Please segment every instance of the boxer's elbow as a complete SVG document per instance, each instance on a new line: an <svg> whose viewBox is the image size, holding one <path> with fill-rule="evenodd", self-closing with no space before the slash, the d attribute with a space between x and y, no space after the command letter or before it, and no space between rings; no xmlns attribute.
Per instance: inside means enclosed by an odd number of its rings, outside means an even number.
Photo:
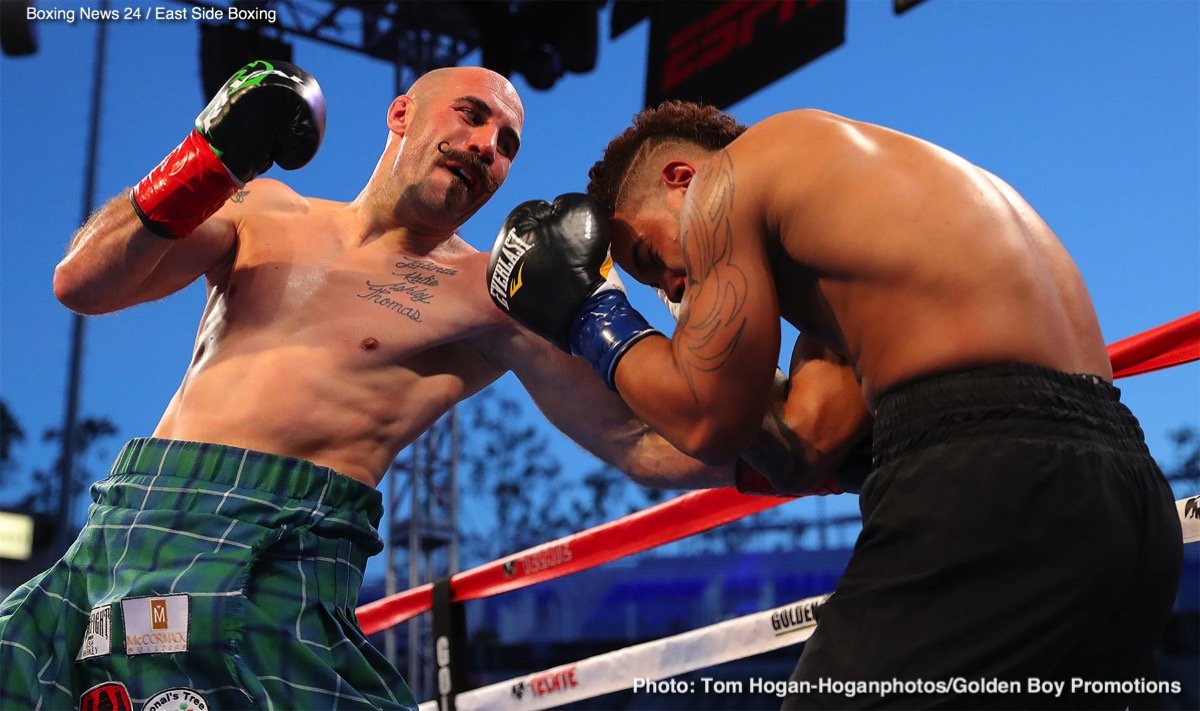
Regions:
<svg viewBox="0 0 1200 711"><path fill-rule="evenodd" d="M650 489L679 489L702 488L693 485L687 478L677 475L673 472L663 470L630 468L624 472L629 481L639 486Z"/></svg>
<svg viewBox="0 0 1200 711"><path fill-rule="evenodd" d="M674 437L676 433L653 429L640 420L630 419L623 429L611 431L607 441L621 443L619 447L610 447L603 459L624 473L634 484L653 489L698 489L731 486L734 480L734 459L718 465L708 464L686 453Z"/></svg>
<svg viewBox="0 0 1200 711"><path fill-rule="evenodd" d="M721 466L708 465L684 453L656 432L647 431L634 451L618 465L632 482L641 486L654 489L698 489L730 486L733 482L733 461Z"/></svg>
<svg viewBox="0 0 1200 711"><path fill-rule="evenodd" d="M690 425L679 446L682 451L709 466L722 466L736 459L752 438L753 426L746 426L723 417L713 416L705 416Z"/></svg>
<svg viewBox="0 0 1200 711"><path fill-rule="evenodd" d="M115 310L103 299L103 292L95 288L70 260L66 259L56 267L53 277L53 291L56 298L62 305L74 312L85 315L98 315Z"/></svg>
<svg viewBox="0 0 1200 711"><path fill-rule="evenodd" d="M80 313L87 313L89 303L85 288L68 261L64 260L56 266L53 276L53 291L56 298L62 305L73 311Z"/></svg>

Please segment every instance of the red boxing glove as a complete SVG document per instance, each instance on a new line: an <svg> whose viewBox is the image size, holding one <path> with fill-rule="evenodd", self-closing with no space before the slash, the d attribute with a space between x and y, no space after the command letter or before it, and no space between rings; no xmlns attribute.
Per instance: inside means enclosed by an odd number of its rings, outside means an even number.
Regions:
<svg viewBox="0 0 1200 711"><path fill-rule="evenodd" d="M783 493L778 490L759 472L743 460L739 459L735 469L735 484L738 491L743 494L771 496L782 498L795 498L797 495ZM802 495L827 495L844 493L844 489L840 485L835 477L828 480Z"/></svg>
<svg viewBox="0 0 1200 711"><path fill-rule="evenodd" d="M272 60L259 60L246 65L225 83L195 121L195 130L130 192L130 200L147 230L166 238L185 238L225 203L239 188L274 165L290 170L303 166L315 155L323 135L325 120L324 97L314 77L291 63Z"/></svg>
<svg viewBox="0 0 1200 711"><path fill-rule="evenodd" d="M156 235L171 239L188 237L192 231L220 208L240 187L205 138L194 129L167 157L134 187L130 194L131 202L145 226Z"/></svg>

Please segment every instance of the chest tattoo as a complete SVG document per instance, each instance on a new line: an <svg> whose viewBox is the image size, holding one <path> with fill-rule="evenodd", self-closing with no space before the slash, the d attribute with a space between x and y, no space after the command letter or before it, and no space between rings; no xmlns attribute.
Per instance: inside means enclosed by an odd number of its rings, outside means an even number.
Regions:
<svg viewBox="0 0 1200 711"><path fill-rule="evenodd" d="M458 274L456 269L444 267L431 262L408 258L403 258L392 265L389 278L365 281L364 291L355 295L359 298L371 302L416 322L422 322L422 309L428 310L432 305L442 278Z"/></svg>

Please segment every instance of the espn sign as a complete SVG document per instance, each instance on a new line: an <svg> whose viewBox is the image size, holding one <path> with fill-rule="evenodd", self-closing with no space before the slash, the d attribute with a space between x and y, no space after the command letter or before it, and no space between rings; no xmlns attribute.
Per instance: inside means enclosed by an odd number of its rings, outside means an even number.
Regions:
<svg viewBox="0 0 1200 711"><path fill-rule="evenodd" d="M651 9L650 48L644 105L650 107L669 99L681 99L706 103L725 108L843 43L846 14L845 0L711 0L655 3Z"/></svg>

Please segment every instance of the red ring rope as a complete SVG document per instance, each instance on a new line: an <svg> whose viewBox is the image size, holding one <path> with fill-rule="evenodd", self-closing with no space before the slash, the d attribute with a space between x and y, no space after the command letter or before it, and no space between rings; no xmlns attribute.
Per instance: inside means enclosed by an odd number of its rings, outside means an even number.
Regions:
<svg viewBox="0 0 1200 711"><path fill-rule="evenodd" d="M613 521L526 550L452 576L450 583L454 601L475 600L514 590L593 567L719 526L734 520L784 503L790 499L742 495L732 488L695 491ZM1120 378L1200 360L1200 311L1108 346L1115 377ZM369 635L397 625L431 608L432 584L426 584L358 607L357 616L363 631Z"/></svg>

